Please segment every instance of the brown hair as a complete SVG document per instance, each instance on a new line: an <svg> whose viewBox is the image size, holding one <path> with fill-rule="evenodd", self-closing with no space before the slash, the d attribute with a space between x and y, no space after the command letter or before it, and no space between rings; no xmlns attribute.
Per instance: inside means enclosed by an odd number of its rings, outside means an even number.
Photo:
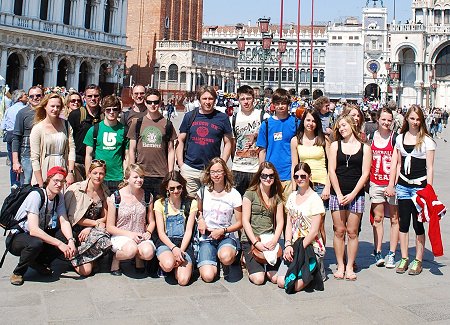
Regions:
<svg viewBox="0 0 450 325"><path fill-rule="evenodd" d="M330 101L328 97L324 96L321 96L315 100L313 104L314 109L320 111L322 107L328 104L330 104Z"/></svg>
<svg viewBox="0 0 450 325"><path fill-rule="evenodd" d="M359 108L359 107L353 104L348 104L343 110L341 114L342 115L350 115L350 114L353 109L357 110L359 117L359 121L357 125L356 122L353 118L353 123L356 124L357 131L360 132L362 131L362 126L365 120L364 116L362 112Z"/></svg>
<svg viewBox="0 0 450 325"><path fill-rule="evenodd" d="M215 90L212 86L201 86L197 92L197 99L200 100L200 98L203 94L207 92L211 94L216 101L217 97L217 94Z"/></svg>
<svg viewBox="0 0 450 325"><path fill-rule="evenodd" d="M417 142L415 146L416 149L420 149L421 146L426 136L431 137L426 127L425 122L425 118L422 110L419 105L415 104L411 105L406 114L404 120L403 125L400 131L401 135L409 131L409 124L408 119L411 113L415 113L418 115L420 122L418 135L417 133Z"/></svg>
<svg viewBox="0 0 450 325"><path fill-rule="evenodd" d="M290 105L291 103L291 97L288 91L282 88L277 88L279 89L276 89L272 96L272 103L275 104L285 104Z"/></svg>
<svg viewBox="0 0 450 325"><path fill-rule="evenodd" d="M301 170L305 172L311 177L311 169L309 165L307 163L303 162L299 162L294 168L293 174L294 174L298 171ZM312 181L310 177L309 181L309 185L313 190L314 188L314 186Z"/></svg>
<svg viewBox="0 0 450 325"><path fill-rule="evenodd" d="M58 94L54 93L50 93L46 95L45 96L36 107L35 111L34 124L36 124L46 118L47 114L45 109L50 99L55 99L55 98L60 100L61 108L62 111L63 107L63 99Z"/></svg>
<svg viewBox="0 0 450 325"><path fill-rule="evenodd" d="M102 160L99 160L95 159L93 160L92 160L88 170L90 174L95 168L103 168L106 174L106 162Z"/></svg>
<svg viewBox="0 0 450 325"><path fill-rule="evenodd" d="M316 109L310 108L305 108L304 112L300 121L300 123L297 134L297 138L298 144L302 145L303 143L303 136L305 131L305 127L304 125L307 114L310 114L313 118L316 124L316 127L314 131L315 138L314 145L317 146L324 146L326 145L326 141L325 136L323 132L322 125L320 118L319 113Z"/></svg>
<svg viewBox="0 0 450 325"><path fill-rule="evenodd" d="M186 180L182 177L181 172L173 170L175 171L168 172L162 181L160 188L160 193L159 197L164 198L164 199L168 197L167 192L167 188L169 181L174 181L180 183L183 189L181 195L182 201L186 199L187 197L186 184Z"/></svg>
<svg viewBox="0 0 450 325"><path fill-rule="evenodd" d="M251 87L247 85L243 85L237 89L237 95L238 97L243 94L249 95L254 98L254 89Z"/></svg>
<svg viewBox="0 0 450 325"><path fill-rule="evenodd" d="M207 187L209 191L212 191L213 189L214 184L211 178L210 171L211 167L217 163L221 165L224 171L224 180L225 190L226 192L230 192L234 185L234 181L232 173L223 159L218 157L214 157L210 162L206 168L205 171L202 181L203 184Z"/></svg>
<svg viewBox="0 0 450 325"><path fill-rule="evenodd" d="M348 115L341 115L336 121L333 128L334 135L334 139L338 141L343 139L343 138L339 131L339 123L343 120L347 122L350 126L353 134L358 141L362 143L364 143L363 142L357 129L356 130L357 127L355 121L351 116L347 114Z"/></svg>
<svg viewBox="0 0 450 325"><path fill-rule="evenodd" d="M104 112L105 108L110 107L118 107L121 112L121 103L119 99L119 98L114 95L109 95L107 96L106 96L102 99L101 104L102 112Z"/></svg>

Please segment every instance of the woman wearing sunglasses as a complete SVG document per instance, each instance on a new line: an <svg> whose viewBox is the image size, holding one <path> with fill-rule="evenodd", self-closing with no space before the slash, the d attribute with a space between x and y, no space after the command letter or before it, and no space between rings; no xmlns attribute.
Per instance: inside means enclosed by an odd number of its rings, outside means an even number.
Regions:
<svg viewBox="0 0 450 325"><path fill-rule="evenodd" d="M251 252L252 246L259 251L272 251L276 248L284 226L283 207L283 188L277 171L272 163L268 162L263 162L254 176L250 184L249 189L245 192L243 200L243 227L245 232L242 236L241 241L250 281L257 285L261 285L265 282L266 277L273 283L277 283L277 277L276 275L279 264L279 260L273 265L260 263L256 260ZM264 234L273 234L272 239L266 243L261 242L260 236Z"/></svg>
<svg viewBox="0 0 450 325"><path fill-rule="evenodd" d="M288 212L288 216L286 221L285 240L284 260L278 272L278 286L283 289L285 285L285 276L290 264L294 259L295 255L293 245L298 239L303 238L303 248L312 245L319 265L318 270L320 270L322 281L325 277L323 262L323 258L325 254L325 247L321 233L320 228L322 217L326 212L319 194L314 191L310 166L306 163L301 162L294 166L293 175L294 180L297 185L297 190L290 195L286 204L286 208ZM295 291L301 291L307 284L300 278L295 281Z"/></svg>
<svg viewBox="0 0 450 325"><path fill-rule="evenodd" d="M194 253L191 242L197 207L197 200L190 201L187 197L186 186L186 182L178 171L172 171L167 174L163 180L161 186L161 193L162 197L156 201L154 206L155 216L159 240L156 240L156 253L161 269L165 272L175 271L175 277L179 285L183 286L189 284L193 269Z"/></svg>
<svg viewBox="0 0 450 325"><path fill-rule="evenodd" d="M234 233L242 227L241 217L242 211L242 198L238 191L233 187L233 177L224 160L217 157L211 160L204 173L203 183L204 187L200 188L197 193L197 197L200 212L197 220L199 234L200 232L199 244L198 265L201 278L206 282L212 282L216 277L218 270L218 261L225 266L229 266L234 262L237 252L238 243ZM232 223L233 213L236 221Z"/></svg>
<svg viewBox="0 0 450 325"><path fill-rule="evenodd" d="M89 167L87 180L72 184L67 190L64 197L70 223L71 223L79 252L72 261L75 271L81 275L88 276L92 273L94 262L110 249L111 244L109 236L106 232L107 200L109 193L108 189L103 183L106 172L106 165L104 161L100 160L93 160Z"/></svg>
<svg viewBox="0 0 450 325"><path fill-rule="evenodd" d="M64 116L67 118L70 113L71 112L80 108L83 104L81 95L77 92L75 91L71 91L73 92L69 92L69 93L65 98Z"/></svg>

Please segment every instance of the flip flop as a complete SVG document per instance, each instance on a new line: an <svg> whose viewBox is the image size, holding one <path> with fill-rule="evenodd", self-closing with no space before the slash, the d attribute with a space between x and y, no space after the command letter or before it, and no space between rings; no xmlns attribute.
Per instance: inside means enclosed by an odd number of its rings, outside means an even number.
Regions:
<svg viewBox="0 0 450 325"><path fill-rule="evenodd" d="M340 272L342 271L338 271L334 273L333 272L333 277L337 280L343 280L344 278L344 271Z"/></svg>
<svg viewBox="0 0 450 325"><path fill-rule="evenodd" d="M355 272L348 272L347 274L346 272L345 279L345 280L350 281L355 281L357 280L357 276Z"/></svg>

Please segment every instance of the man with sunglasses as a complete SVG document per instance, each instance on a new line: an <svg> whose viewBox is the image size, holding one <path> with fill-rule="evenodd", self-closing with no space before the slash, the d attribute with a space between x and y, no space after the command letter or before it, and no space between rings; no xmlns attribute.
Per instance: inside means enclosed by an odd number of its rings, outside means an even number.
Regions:
<svg viewBox="0 0 450 325"><path fill-rule="evenodd" d="M106 174L104 179L104 183L109 189L112 194L117 189L119 184L123 179L124 175L124 170L127 165L128 147L128 142L124 133L124 125L118 122L118 117L121 110L121 104L119 99L114 95L104 97L101 105L104 116L104 120L90 128L85 136L84 143L86 147L85 167L87 176L93 158L106 164Z"/></svg>
<svg viewBox="0 0 450 325"><path fill-rule="evenodd" d="M82 106L78 109L71 112L68 117L68 120L73 130L73 134L75 145L76 156L75 165L75 171L70 170L67 172L75 174L75 181L80 181L86 178L85 169L85 165L86 148L84 141L87 132L93 125L98 123L102 120L101 115L101 109L99 104L101 100L101 90L99 86L94 84L91 84L86 86L84 97L86 105L85 107Z"/></svg>
<svg viewBox="0 0 450 325"><path fill-rule="evenodd" d="M177 137L176 132L171 122L164 118L160 111L161 93L155 89L149 89L145 96L145 103L147 107L147 112L145 116L140 118L134 118L131 123L127 136L130 140L129 151L129 163L137 163L144 167L145 174L143 188L146 192L150 192L154 197L159 194L161 182L167 173L173 170L175 161L174 141Z"/></svg>
<svg viewBox="0 0 450 325"><path fill-rule="evenodd" d="M145 116L147 112L147 107L145 104L145 94L146 90L144 86L140 84L137 84L133 87L132 92L133 106L127 111L122 114L120 122L125 126L127 132L130 125L134 117L135 118L139 118Z"/></svg>
<svg viewBox="0 0 450 325"><path fill-rule="evenodd" d="M30 184L31 182L33 172L31 163L30 136L31 130L34 124L35 110L43 97L43 89L39 86L32 86L28 92L28 105L20 110L17 114L14 126L12 144L12 162L13 166L12 169L16 174L20 174L20 184Z"/></svg>

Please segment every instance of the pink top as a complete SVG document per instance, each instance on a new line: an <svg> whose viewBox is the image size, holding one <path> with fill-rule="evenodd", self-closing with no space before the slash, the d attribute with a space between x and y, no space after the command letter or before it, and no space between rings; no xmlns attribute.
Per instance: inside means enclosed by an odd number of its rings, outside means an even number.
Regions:
<svg viewBox="0 0 450 325"><path fill-rule="evenodd" d="M146 209L145 200L144 196L139 204L131 204L121 201L119 207L116 222L116 226L121 229L138 233L144 233L146 230L147 219L146 216ZM112 195L112 200L114 200L114 195Z"/></svg>

